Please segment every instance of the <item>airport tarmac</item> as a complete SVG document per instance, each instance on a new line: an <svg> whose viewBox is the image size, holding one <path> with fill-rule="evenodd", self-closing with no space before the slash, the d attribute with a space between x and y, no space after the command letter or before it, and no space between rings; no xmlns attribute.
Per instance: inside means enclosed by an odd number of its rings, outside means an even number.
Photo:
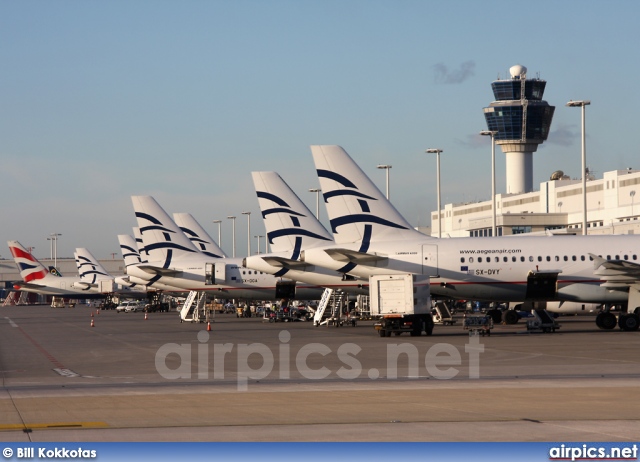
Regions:
<svg viewBox="0 0 640 462"><path fill-rule="evenodd" d="M491 337L471 337L459 326L436 326L432 337L378 337L369 320L352 327L315 327L310 323L263 323L261 318L236 318L234 314L218 315L207 333L206 324L180 323L177 313L134 313L98 312L85 306L56 309L45 306L0 307L0 440L22 442L65 441L574 441L636 441L640 432L640 358L640 332L599 331L592 317L560 318L562 328L554 334L527 333L525 325L495 326Z"/></svg>

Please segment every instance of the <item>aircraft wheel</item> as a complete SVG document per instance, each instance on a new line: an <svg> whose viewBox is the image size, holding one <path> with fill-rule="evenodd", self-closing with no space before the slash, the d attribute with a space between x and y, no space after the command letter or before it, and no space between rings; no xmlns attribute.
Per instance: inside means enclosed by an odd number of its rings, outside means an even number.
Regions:
<svg viewBox="0 0 640 462"><path fill-rule="evenodd" d="M434 324L433 319L430 315L426 315L424 318L424 325L425 331L427 336L431 336L433 334Z"/></svg>
<svg viewBox="0 0 640 462"><path fill-rule="evenodd" d="M507 324L512 325L510 324L515 324L518 322L519 318L518 313L514 310L508 310L502 313L502 320Z"/></svg>
<svg viewBox="0 0 640 462"><path fill-rule="evenodd" d="M621 329L625 331L637 331L640 326L640 317L634 313L623 315L619 316L618 324Z"/></svg>
<svg viewBox="0 0 640 462"><path fill-rule="evenodd" d="M487 315L489 315L494 323L500 323L502 320L502 313L500 310L496 309L492 309L487 312Z"/></svg>
<svg viewBox="0 0 640 462"><path fill-rule="evenodd" d="M616 316L609 312L603 312L598 315L597 318L600 318L600 322L599 327L605 330L610 330L616 327ZM597 319L596 322L597 324Z"/></svg>
<svg viewBox="0 0 640 462"><path fill-rule="evenodd" d="M596 326L600 328L600 329L604 329L603 328L601 321L602 317L601 318L602 313L598 313L598 314L595 319Z"/></svg>

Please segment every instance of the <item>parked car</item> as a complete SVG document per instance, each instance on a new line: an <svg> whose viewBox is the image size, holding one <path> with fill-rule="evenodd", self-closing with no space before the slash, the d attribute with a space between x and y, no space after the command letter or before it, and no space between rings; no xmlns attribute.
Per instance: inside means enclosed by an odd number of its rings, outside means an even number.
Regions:
<svg viewBox="0 0 640 462"><path fill-rule="evenodd" d="M125 312L132 312L143 311L144 307L140 302L131 300L125 300L120 303L116 308L116 313Z"/></svg>

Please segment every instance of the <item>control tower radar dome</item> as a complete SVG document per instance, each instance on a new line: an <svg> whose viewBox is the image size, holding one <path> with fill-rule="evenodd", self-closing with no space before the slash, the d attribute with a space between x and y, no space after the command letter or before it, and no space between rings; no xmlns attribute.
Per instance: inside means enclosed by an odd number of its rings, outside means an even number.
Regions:
<svg viewBox="0 0 640 462"><path fill-rule="evenodd" d="M530 79L526 78L527 68L521 65L514 65L509 70L511 79L497 80L491 84L495 99L489 106L483 109L488 129L495 132L494 140L502 149L506 156L506 194L512 194L526 193L533 191L533 154L541 143L547 139L555 108L542 100L546 82L538 78Z"/></svg>
<svg viewBox="0 0 640 462"><path fill-rule="evenodd" d="M513 65L509 70L510 74L512 78L520 78L520 76L526 75L527 71L527 67L520 65Z"/></svg>

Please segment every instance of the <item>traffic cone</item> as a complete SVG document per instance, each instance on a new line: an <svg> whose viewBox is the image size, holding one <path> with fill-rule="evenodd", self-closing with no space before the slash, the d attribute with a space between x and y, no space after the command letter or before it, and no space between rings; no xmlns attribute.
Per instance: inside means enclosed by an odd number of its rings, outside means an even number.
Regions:
<svg viewBox="0 0 640 462"><path fill-rule="evenodd" d="M205 330L210 331L211 331L211 325L209 321L207 324L207 329Z"/></svg>
<svg viewBox="0 0 640 462"><path fill-rule="evenodd" d="M99 315L100 311L99 309L96 309L96 315Z"/></svg>
<svg viewBox="0 0 640 462"><path fill-rule="evenodd" d="M91 317L93 318L94 317L94 313L92 311L91 313Z"/></svg>
<svg viewBox="0 0 640 462"><path fill-rule="evenodd" d="M147 320L148 318L147 312L145 312L144 320Z"/></svg>
<svg viewBox="0 0 640 462"><path fill-rule="evenodd" d="M92 317L90 327L94 327L94 320Z"/></svg>

